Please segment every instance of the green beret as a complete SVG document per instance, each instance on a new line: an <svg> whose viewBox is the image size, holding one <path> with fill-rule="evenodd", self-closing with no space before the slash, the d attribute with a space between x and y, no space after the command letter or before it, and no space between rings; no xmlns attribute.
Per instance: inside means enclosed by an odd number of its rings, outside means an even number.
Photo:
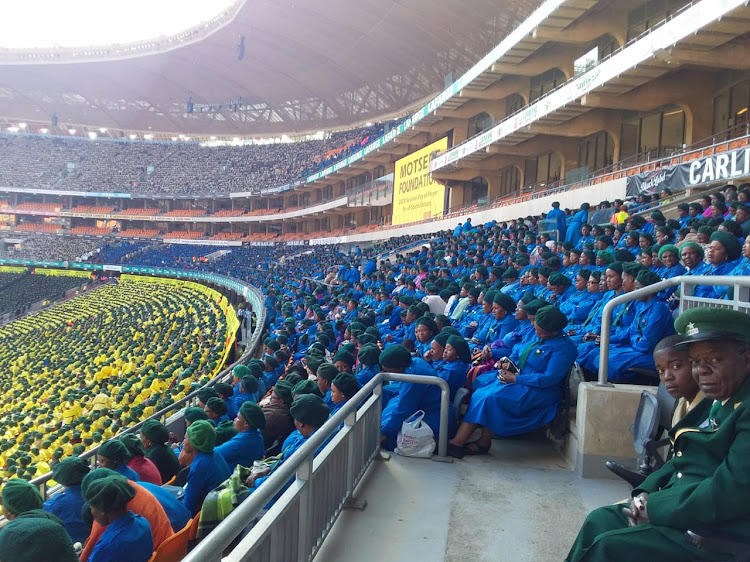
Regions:
<svg viewBox="0 0 750 562"><path fill-rule="evenodd" d="M535 316L540 309L544 307L549 306L548 302L542 299L535 299L529 303L524 305L523 309L527 315L531 316Z"/></svg>
<svg viewBox="0 0 750 562"><path fill-rule="evenodd" d="M274 352L279 350L282 346L276 340L272 339L265 344L265 345Z"/></svg>
<svg viewBox="0 0 750 562"><path fill-rule="evenodd" d="M52 467L52 479L64 486L71 486L80 484L84 476L89 473L90 469L88 461L77 457L67 457Z"/></svg>
<svg viewBox="0 0 750 562"><path fill-rule="evenodd" d="M481 293L481 289L474 287L476 288L473 288L468 291L469 295L474 297L475 298L479 298L479 297Z"/></svg>
<svg viewBox="0 0 750 562"><path fill-rule="evenodd" d="M119 439L110 439L101 445L98 451L98 455L105 457L113 461L121 463L127 463L132 456L124 444Z"/></svg>
<svg viewBox="0 0 750 562"><path fill-rule="evenodd" d="M145 455L145 450L143 444L138 436L134 433L128 433L119 437L119 439L125 446L132 457Z"/></svg>
<svg viewBox="0 0 750 562"><path fill-rule="evenodd" d="M379 361L381 365L384 369L394 368L399 369L404 369L410 365L412 360L411 354L408 349L401 345L392 345L388 347L380 354Z"/></svg>
<svg viewBox="0 0 750 562"><path fill-rule="evenodd" d="M24 512L36 509L41 509L44 502L37 486L32 484L25 480L18 478L12 478L2 487L2 502L4 507L12 514L18 515Z"/></svg>
<svg viewBox="0 0 750 562"><path fill-rule="evenodd" d="M535 316L535 321L536 325L549 332L559 332L567 325L568 321L566 316L556 306L545 306L538 310Z"/></svg>
<svg viewBox="0 0 750 562"><path fill-rule="evenodd" d="M354 375L350 373L341 372L333 379L332 384L334 386L348 399L352 398L361 388Z"/></svg>
<svg viewBox="0 0 750 562"><path fill-rule="evenodd" d="M253 394L258 391L259 387L259 379L251 375L245 375L242 379L240 384L245 393L249 394Z"/></svg>
<svg viewBox="0 0 750 562"><path fill-rule="evenodd" d="M702 246L696 242L692 241L686 241L681 246L681 250L687 247L691 247L695 249L698 254L700 260L703 260L705 254L704 250Z"/></svg>
<svg viewBox="0 0 750 562"><path fill-rule="evenodd" d="M237 434L233 424L233 420L225 420L216 425L216 440L214 446L217 447L228 441Z"/></svg>
<svg viewBox="0 0 750 562"><path fill-rule="evenodd" d="M250 401L245 401L239 409L239 413L252 428L263 430L266 426L266 420L262 408L255 403Z"/></svg>
<svg viewBox="0 0 750 562"><path fill-rule="evenodd" d="M334 355L333 360L335 362L340 361L346 363L350 368L354 366L356 360L354 356L351 352L344 350L340 350Z"/></svg>
<svg viewBox="0 0 750 562"><path fill-rule="evenodd" d="M316 376L322 378L330 383L335 378L339 371L332 363L323 363L316 372Z"/></svg>
<svg viewBox="0 0 750 562"><path fill-rule="evenodd" d="M76 562L78 558L74 550L72 542L63 525L50 514L51 518L41 518L46 512L40 512L32 511L28 513L34 517L22 517L14 519L4 526L0 535L0 559L5 561L24 562L54 561L61 562Z"/></svg>
<svg viewBox="0 0 750 562"><path fill-rule="evenodd" d="M498 305L502 307L505 311L509 313L513 313L516 309L517 305L513 298L506 294L502 292L498 291L493 299L493 303Z"/></svg>
<svg viewBox="0 0 750 562"><path fill-rule="evenodd" d="M214 385L214 387L221 397L222 396L231 397L233 394L233 388L231 384L223 382L219 382Z"/></svg>
<svg viewBox="0 0 750 562"><path fill-rule="evenodd" d="M533 291L526 291L522 296L520 300L524 305L524 306L535 300L536 300L536 297Z"/></svg>
<svg viewBox="0 0 750 562"><path fill-rule="evenodd" d="M722 244L726 249L729 261L737 260L741 254L742 247L737 238L728 232L720 230L716 230L710 237L710 242L716 241Z"/></svg>
<svg viewBox="0 0 750 562"><path fill-rule="evenodd" d="M465 339L459 336L451 335L448 339L446 343L454 348L458 354L460 360L466 363L471 363L471 353L468 344Z"/></svg>
<svg viewBox="0 0 750 562"><path fill-rule="evenodd" d="M214 426L208 420L197 420L190 425L187 429L187 435L192 446L199 451L207 453L211 452L213 450L216 439L216 431Z"/></svg>
<svg viewBox="0 0 750 562"><path fill-rule="evenodd" d="M613 262L615 263L609 263L606 269L611 270L615 272L619 275L622 275L623 271L623 268L622 263L618 262Z"/></svg>
<svg viewBox="0 0 750 562"><path fill-rule="evenodd" d="M303 380L301 376L297 373L296 372L292 372L286 375L284 380L293 388L296 384L302 380Z"/></svg>
<svg viewBox="0 0 750 562"><path fill-rule="evenodd" d="M519 272L516 268L510 267L509 267L502 276L504 279L513 278L515 278L514 279L519 277Z"/></svg>
<svg viewBox="0 0 750 562"><path fill-rule="evenodd" d="M627 274L635 278L641 270L645 269L645 267L638 263L634 262L630 263L623 263L622 266L623 274Z"/></svg>
<svg viewBox="0 0 750 562"><path fill-rule="evenodd" d="M228 410L226 403L222 398L212 397L207 401L206 407L212 412L217 415L222 416L226 414Z"/></svg>
<svg viewBox="0 0 750 562"><path fill-rule="evenodd" d="M425 316L420 316L415 322L415 327L422 325L426 326L430 330L433 335L437 333L439 330L435 322L432 318Z"/></svg>
<svg viewBox="0 0 750 562"><path fill-rule="evenodd" d="M601 258L603 260L608 264L612 262L614 258L611 252L606 251L602 250L597 252L596 255L597 258Z"/></svg>
<svg viewBox="0 0 750 562"><path fill-rule="evenodd" d="M359 351L358 356L359 362L364 365L369 366L378 364L380 354L380 350L377 345L373 344L367 344L362 347Z"/></svg>
<svg viewBox="0 0 750 562"><path fill-rule="evenodd" d="M286 379L277 381L273 388L273 392L286 404L292 404L292 386Z"/></svg>
<svg viewBox="0 0 750 562"><path fill-rule="evenodd" d="M288 343L288 337L284 335L278 335L276 341L278 341L280 344L285 345Z"/></svg>
<svg viewBox="0 0 750 562"><path fill-rule="evenodd" d="M688 310L679 315L674 324L675 330L681 335L685 336L685 343L714 340L730 340L744 342L750 342L750 315L743 312L718 308L697 307Z"/></svg>
<svg viewBox="0 0 750 562"><path fill-rule="evenodd" d="M213 388L200 388L197 393L198 400L204 404L207 404L208 400L213 397L219 397L218 392Z"/></svg>
<svg viewBox="0 0 750 562"><path fill-rule="evenodd" d="M238 379L240 379L244 376L250 374L249 367L243 364L238 364L233 369L233 376Z"/></svg>
<svg viewBox="0 0 750 562"><path fill-rule="evenodd" d="M290 411L293 418L303 424L318 427L322 426L330 416L330 410L321 397L313 394L306 394L297 397L291 406Z"/></svg>
<svg viewBox="0 0 750 562"><path fill-rule="evenodd" d="M435 336L433 340L435 342L439 345L444 348L447 342L449 337L451 337L452 333L451 335L450 333L443 330Z"/></svg>
<svg viewBox="0 0 750 562"><path fill-rule="evenodd" d="M680 256L680 250L674 245L670 244L666 244L660 248L658 255L658 256L661 261L662 255L666 252L672 252L677 256L678 260Z"/></svg>
<svg viewBox="0 0 750 562"><path fill-rule="evenodd" d="M184 417L188 422L193 423L200 420L208 420L207 415L203 409L198 407L189 407L184 410Z"/></svg>
<svg viewBox="0 0 750 562"><path fill-rule="evenodd" d="M614 251L614 259L619 262L632 262L636 259L635 255L625 248L621 248Z"/></svg>
<svg viewBox="0 0 750 562"><path fill-rule="evenodd" d="M662 279L659 275L648 269L642 269L637 275L635 280L639 283L645 287L662 281Z"/></svg>
<svg viewBox="0 0 750 562"><path fill-rule="evenodd" d="M315 382L309 379L299 381L293 388L292 391L292 397L308 394L313 394L322 398L323 397L323 393Z"/></svg>
<svg viewBox="0 0 750 562"><path fill-rule="evenodd" d="M367 333L364 333L357 337L359 344L363 346L369 344L377 344L378 338L371 335Z"/></svg>
<svg viewBox="0 0 750 562"><path fill-rule="evenodd" d="M273 369L277 368L279 365L278 361L272 356L266 356L263 360L265 363Z"/></svg>
<svg viewBox="0 0 750 562"><path fill-rule="evenodd" d="M154 419L149 419L144 422L140 432L148 439L154 443L163 444L167 442L169 437L169 431L165 425Z"/></svg>
<svg viewBox="0 0 750 562"><path fill-rule="evenodd" d="M135 490L126 479L121 477L109 476L90 482L83 497L89 505L100 511L105 512L122 509L127 506L128 502L135 497Z"/></svg>

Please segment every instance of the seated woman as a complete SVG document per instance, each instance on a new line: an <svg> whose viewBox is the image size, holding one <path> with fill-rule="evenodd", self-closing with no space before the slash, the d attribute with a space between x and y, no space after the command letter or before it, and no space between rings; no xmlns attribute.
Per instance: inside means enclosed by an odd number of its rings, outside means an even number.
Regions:
<svg viewBox="0 0 750 562"><path fill-rule="evenodd" d="M140 480L138 474L126 465L131 456L126 447L119 439L112 439L103 443L100 447L98 453L99 464L104 468L110 469L130 480L136 481Z"/></svg>
<svg viewBox="0 0 750 562"><path fill-rule="evenodd" d="M334 405L330 412L332 416L350 399L359 391L361 387L354 376L350 373L340 372L333 380L331 384L331 399Z"/></svg>
<svg viewBox="0 0 750 562"><path fill-rule="evenodd" d="M458 390L465 385L467 373L471 365L471 354L467 342L459 336L455 335L450 335L446 342L443 353L443 360L436 369L437 375L448 382L450 389L450 398L452 402Z"/></svg>
<svg viewBox="0 0 750 562"><path fill-rule="evenodd" d="M425 316L421 316L415 322L415 351L418 357L423 357L430 348L430 345L432 340L438 332L437 326L432 318Z"/></svg>
<svg viewBox="0 0 750 562"><path fill-rule="evenodd" d="M142 443L140 439L137 435L131 433L120 436L119 440L125 445L131 457L126 465L138 474L139 481L143 481L161 486L161 476L155 464L145 457L145 451Z"/></svg>
<svg viewBox="0 0 750 562"><path fill-rule="evenodd" d="M84 503L81 487L81 482L90 469L88 461L75 457L68 457L53 466L51 479L65 487L64 491L55 495L46 501L43 506L44 510L56 516L64 523L65 527L73 542L79 542L83 544L89 535L92 527L83 520L81 513Z"/></svg>
<svg viewBox="0 0 750 562"><path fill-rule="evenodd" d="M448 453L460 459L466 454L487 454L491 446L492 435L510 436L526 433L542 427L554 418L563 395L562 383L575 362L576 352L575 346L563 331L567 321L565 315L553 306L545 306L536 313L534 324L537 338L523 349L517 346L510 358L517 365L518 373L501 368L496 382L479 387L472 396L465 416L455 436L449 443ZM481 436L477 441L467 444L469 438L477 427L482 427Z"/></svg>
<svg viewBox="0 0 750 562"><path fill-rule="evenodd" d="M185 488L184 504L193 517L200 510L204 499L209 492L231 476L231 472L226 462L222 456L214 451L214 446L216 439L216 431L213 425L207 420L199 420L190 424L186 432L183 449L188 453L194 452L194 457L191 463Z"/></svg>
<svg viewBox="0 0 750 562"><path fill-rule="evenodd" d="M145 518L128 510L127 504L135 497L135 490L126 480L118 476L109 476L94 481L87 487L84 497L96 522L106 528L94 546L89 558L89 562L146 562L151 558L154 548L150 526Z"/></svg>
<svg viewBox="0 0 750 562"><path fill-rule="evenodd" d="M264 449L270 457L279 453L284 441L295 428L293 419L290 413L290 408L292 401L292 386L288 379L293 376L289 373L286 379L278 381L274 386L269 397L261 406L266 422L265 428L261 431L264 443Z"/></svg>
<svg viewBox="0 0 750 562"><path fill-rule="evenodd" d="M178 459L173 450L166 444L169 438L169 432L166 426L158 421L152 419L145 421L140 432L140 437L145 449L145 457L153 462L157 468L161 476L162 484L166 483L179 472L180 468Z"/></svg>
<svg viewBox="0 0 750 562"><path fill-rule="evenodd" d="M242 404L239 412L234 420L233 425L237 433L231 439L214 449L214 452L222 456L232 473L238 464L245 467L251 467L255 461L264 458L264 442L260 431L266 427L266 421L262 408L253 402L247 401Z"/></svg>
<svg viewBox="0 0 750 562"><path fill-rule="evenodd" d="M404 421L417 411L422 409L425 413L424 420L430 427L436 437L439 433L439 418L441 391L437 385L417 384L403 382L398 385L398 394L391 398L383 411L381 421L381 442L386 449L391 450L395 448L397 435ZM380 360L381 365L386 372L413 374L427 376L436 376L435 371L423 359L413 358L407 349L399 345L395 345L388 348L381 353ZM455 425L455 412L451 403L450 410L449 429Z"/></svg>
<svg viewBox="0 0 750 562"><path fill-rule="evenodd" d="M380 372L380 367L378 361L380 350L376 344L365 344L359 351L358 355L359 365L359 370L354 374L360 385L365 385Z"/></svg>
<svg viewBox="0 0 750 562"><path fill-rule="evenodd" d="M657 560L667 562L679 562L687 560L722 560L728 557L695 546L684 539L687 529L706 529L712 532L736 534L746 541L750 538L750 504L746 501L750 493L750 481L747 477L747 461L750 442L750 316L741 312L714 308L693 308L680 315L675 322L676 331L684 337L692 367L692 375L708 399L690 411L670 432L676 454L660 468L649 475L640 486L634 489L629 504L606 506L595 510L588 515L566 560L570 562L589 561L615 562L637 560Z"/></svg>

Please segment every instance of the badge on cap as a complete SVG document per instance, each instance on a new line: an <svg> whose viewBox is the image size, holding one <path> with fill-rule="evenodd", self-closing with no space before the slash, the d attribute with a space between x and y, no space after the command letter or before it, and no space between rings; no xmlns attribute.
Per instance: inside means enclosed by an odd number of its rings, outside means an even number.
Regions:
<svg viewBox="0 0 750 562"><path fill-rule="evenodd" d="M699 333L699 329L698 328L694 323L691 322L686 325L686 334L687 336L691 336L695 335Z"/></svg>

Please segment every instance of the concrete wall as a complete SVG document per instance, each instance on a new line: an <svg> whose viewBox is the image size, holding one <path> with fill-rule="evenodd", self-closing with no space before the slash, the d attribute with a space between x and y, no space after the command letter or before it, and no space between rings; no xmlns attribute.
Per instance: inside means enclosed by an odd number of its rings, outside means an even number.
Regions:
<svg viewBox="0 0 750 562"><path fill-rule="evenodd" d="M473 224L483 224L492 220L500 222L507 221L521 217L538 215L550 211L552 201L559 201L562 208L578 209L582 203L587 202L594 206L604 199L611 200L618 198L624 198L626 193L626 180L622 178L616 180L570 190L516 204L504 206L445 219L370 232L364 234L350 235L334 238L325 238L317 239L312 243L356 243L408 235L425 235L448 229L452 230L459 221L463 222L466 218L471 217Z"/></svg>
<svg viewBox="0 0 750 562"><path fill-rule="evenodd" d="M571 429L572 433L566 455L570 464L575 466L576 472L584 478L617 478L603 464L610 459L635 468L635 453L630 429L634 421L642 390L655 392L656 388L633 385L615 385L611 387L603 387L590 383L579 384L575 424Z"/></svg>

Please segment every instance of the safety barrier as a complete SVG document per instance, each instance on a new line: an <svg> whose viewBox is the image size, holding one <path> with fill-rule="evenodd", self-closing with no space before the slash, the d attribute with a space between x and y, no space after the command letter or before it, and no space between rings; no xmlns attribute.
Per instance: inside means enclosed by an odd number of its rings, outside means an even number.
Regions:
<svg viewBox="0 0 750 562"><path fill-rule="evenodd" d="M265 321L266 311L263 305L263 295L258 289L239 280L225 276L194 271L186 271L162 268L123 266L69 262L40 261L9 259L0 259L0 265L21 265L33 267L47 267L62 268L100 272L111 272L158 276L212 283L233 291L244 298L256 313L256 325L243 354L240 358L218 374L203 387L210 386L231 376L233 367L248 360L260 343ZM196 400L197 390L155 413L147 419L163 420L191 404ZM48 497L47 483L51 478L52 474L48 473L30 480L39 487L44 499ZM96 463L99 445L79 455ZM138 432L146 420L144 420L123 430L120 434Z"/></svg>
<svg viewBox="0 0 750 562"><path fill-rule="evenodd" d="M379 373L308 439L306 443L270 475L267 480L241 504L185 558L184 562L218 562L223 559L225 551L241 536L240 542L224 558L229 562L305 562L313 559L342 509L355 503L353 492L380 449L381 425L382 382L391 381L438 385L441 390L440 430L437 461L446 460L449 416L449 388L445 380L438 377L389 373ZM289 487L263 515L262 510L287 484L291 478L295 479Z"/></svg>
<svg viewBox="0 0 750 562"><path fill-rule="evenodd" d="M612 386L608 381L609 350L612 315L614 308L620 304L658 293L666 289L676 286L680 286L680 313L691 308L700 307L721 308L741 311L750 314L750 277L744 276L679 276L659 282L649 286L629 292L614 298L605 304L602 313L602 325L600 343L600 349L607 351L600 354L598 377L597 385ZM717 299L698 297L693 296L694 288L699 285L726 286L733 288L732 299Z"/></svg>

